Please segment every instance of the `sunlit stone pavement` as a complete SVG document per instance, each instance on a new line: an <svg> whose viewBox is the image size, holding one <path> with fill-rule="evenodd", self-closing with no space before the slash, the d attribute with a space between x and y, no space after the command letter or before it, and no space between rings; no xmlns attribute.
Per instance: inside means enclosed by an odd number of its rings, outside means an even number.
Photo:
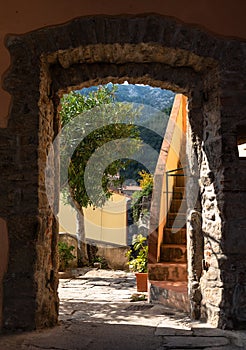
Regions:
<svg viewBox="0 0 246 350"><path fill-rule="evenodd" d="M134 274L123 271L99 270L86 268L73 271L74 277L60 279L59 288L60 307L59 318L59 326L52 329L9 336L2 336L0 340L0 350L15 350L19 349L30 350L44 349L57 350L80 350L84 349L93 350L134 350L203 349L217 350L224 349L246 349L246 331L234 332L215 329L205 324L191 323L188 315L157 304L149 304L147 300L143 301L132 301L134 296L143 297L144 293L137 293Z"/></svg>
<svg viewBox="0 0 246 350"><path fill-rule="evenodd" d="M157 326L163 319L165 311L169 320L171 311L159 305L154 305L150 304L146 301L131 302L131 297L136 295L143 296L148 293L137 293L135 278L134 274L122 271L92 270L74 279L70 280L68 279L60 280L59 290L60 304L60 318L61 322L74 322L75 318L78 321L117 324L135 324ZM180 322L184 328L185 324L189 320L187 316L179 313Z"/></svg>

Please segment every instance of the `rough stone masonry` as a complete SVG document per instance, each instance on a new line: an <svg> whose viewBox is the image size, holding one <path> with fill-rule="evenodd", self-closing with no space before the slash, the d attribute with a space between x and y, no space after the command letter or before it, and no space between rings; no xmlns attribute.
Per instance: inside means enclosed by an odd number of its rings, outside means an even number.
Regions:
<svg viewBox="0 0 246 350"><path fill-rule="evenodd" d="M12 64L4 82L5 89L12 95L12 105L8 128L0 130L0 216L7 222L9 249L8 267L2 281L3 328L9 330L48 327L56 324L58 315L57 276L57 224L55 218L59 185L56 181L57 159L53 159L49 169L54 177L45 187L45 173L47 153L59 129L58 105L62 93L85 86L116 82L142 83L169 89L187 95L189 103L189 114L187 138L187 152L189 169L187 227L188 242L189 292L192 309L214 325L221 328L242 327L246 321L245 296L246 242L245 238L246 220L245 213L246 191L245 171L246 161L238 156L237 141L245 138L246 44L237 40L218 38L201 30L178 23L171 19L155 15L148 16L90 17L76 19L63 25L42 29L19 36L9 36L7 42ZM53 209L48 203L46 191L53 195L54 201Z"/></svg>

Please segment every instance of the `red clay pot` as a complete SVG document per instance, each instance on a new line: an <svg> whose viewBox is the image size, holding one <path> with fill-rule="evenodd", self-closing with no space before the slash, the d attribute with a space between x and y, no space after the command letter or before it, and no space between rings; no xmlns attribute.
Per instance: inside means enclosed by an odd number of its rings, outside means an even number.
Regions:
<svg viewBox="0 0 246 350"><path fill-rule="evenodd" d="M137 291L140 292L147 292L148 288L147 284L148 274L149 273L135 273L136 277L137 287Z"/></svg>

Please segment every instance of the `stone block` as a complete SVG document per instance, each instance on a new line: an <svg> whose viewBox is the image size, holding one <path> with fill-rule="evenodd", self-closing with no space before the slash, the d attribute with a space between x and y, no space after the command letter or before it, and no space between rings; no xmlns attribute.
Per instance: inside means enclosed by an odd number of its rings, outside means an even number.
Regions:
<svg viewBox="0 0 246 350"><path fill-rule="evenodd" d="M167 347L175 349L175 348L180 349L204 349L214 347L220 347L224 346L229 345L229 340L225 337L207 337L195 336L197 337L189 336L177 336L173 337L171 336L169 337L165 337L163 343L164 346Z"/></svg>

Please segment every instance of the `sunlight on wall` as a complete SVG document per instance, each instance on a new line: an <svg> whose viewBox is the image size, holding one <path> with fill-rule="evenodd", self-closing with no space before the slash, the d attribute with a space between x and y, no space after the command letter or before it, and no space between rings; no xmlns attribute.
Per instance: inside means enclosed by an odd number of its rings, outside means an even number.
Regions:
<svg viewBox="0 0 246 350"><path fill-rule="evenodd" d="M83 208L85 227L85 234L86 240L109 243L120 245L127 245L127 234L128 230L127 223L127 204L128 198L118 193L113 193L111 197L102 208L95 208L90 206L87 208ZM76 234L76 211L69 205L64 205L60 200L59 221L59 232L65 232L73 234Z"/></svg>

